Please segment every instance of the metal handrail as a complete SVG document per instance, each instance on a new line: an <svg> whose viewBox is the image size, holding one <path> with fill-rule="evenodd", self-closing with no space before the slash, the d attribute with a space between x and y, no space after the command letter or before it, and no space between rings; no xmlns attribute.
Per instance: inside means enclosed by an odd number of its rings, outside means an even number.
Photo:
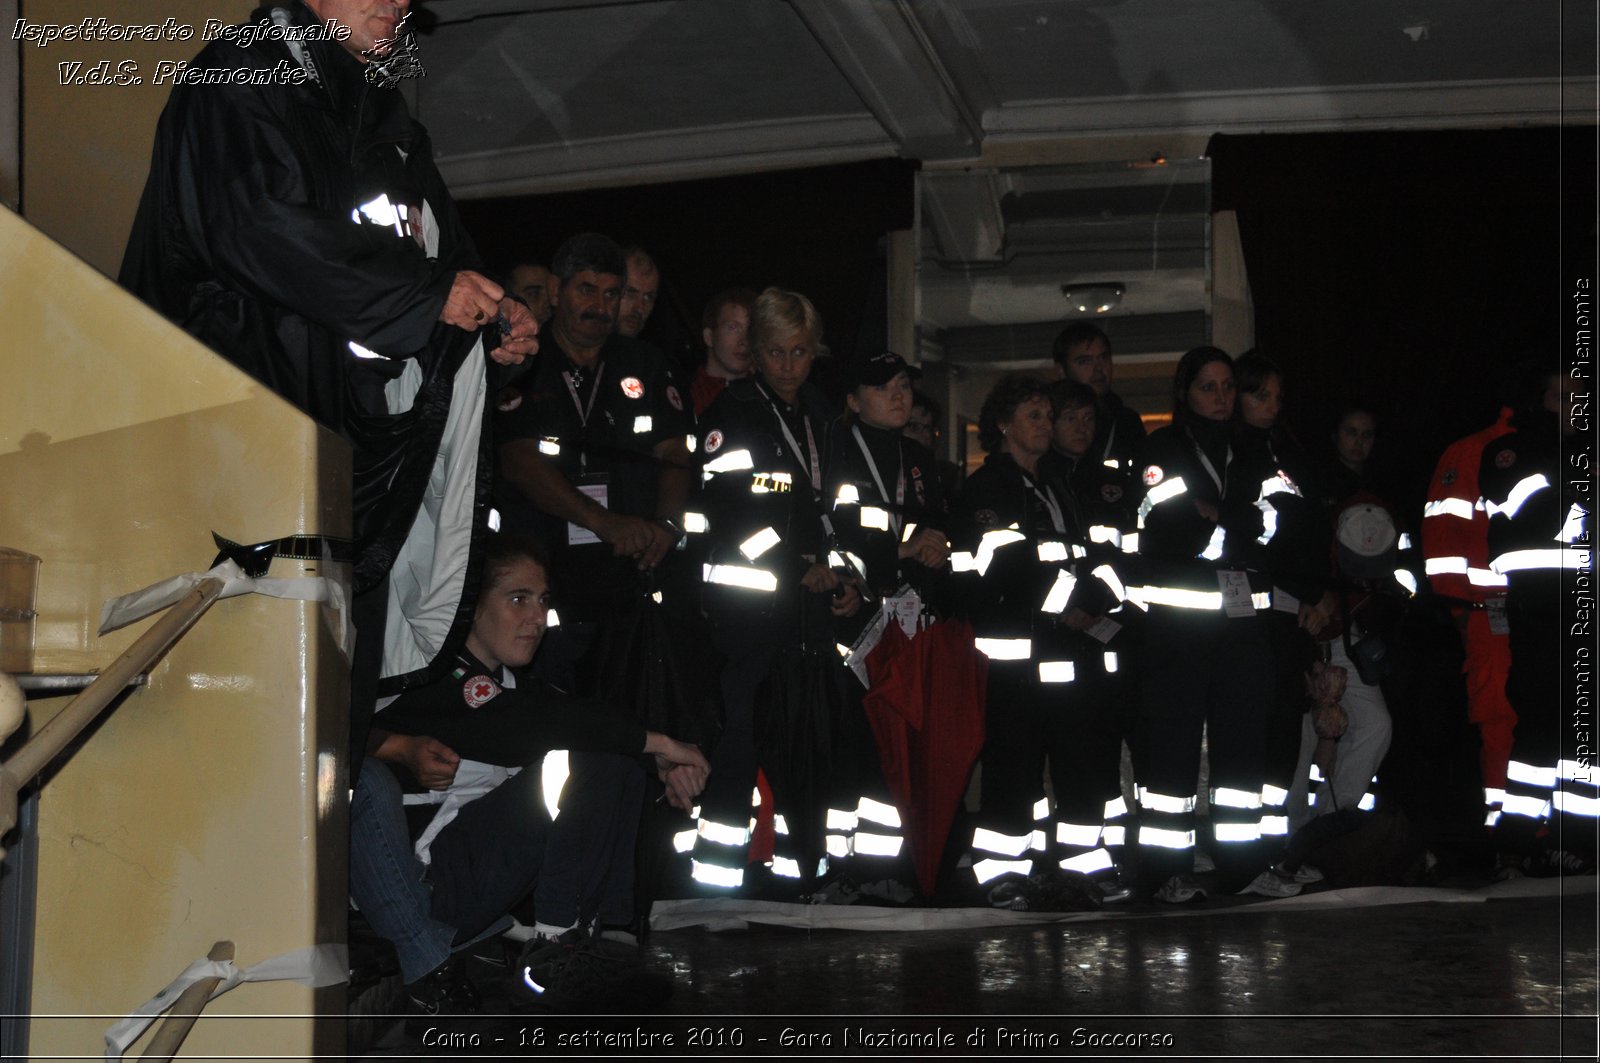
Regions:
<svg viewBox="0 0 1600 1063"><path fill-rule="evenodd" d="M174 604L117 659L7 761L0 768L0 838L17 824L17 796L21 788L62 752L136 677L146 671L202 617L224 590L224 581L214 576L201 579L187 595ZM0 860L4 860L5 850L0 847Z"/></svg>
<svg viewBox="0 0 1600 1063"><path fill-rule="evenodd" d="M222 976L208 976L190 985L176 1000L162 1024L151 1037L150 1042L140 1058L168 1063L173 1059L216 987L222 980ZM234 944L230 941L220 941L214 944L207 957L210 961L229 962L234 959Z"/></svg>

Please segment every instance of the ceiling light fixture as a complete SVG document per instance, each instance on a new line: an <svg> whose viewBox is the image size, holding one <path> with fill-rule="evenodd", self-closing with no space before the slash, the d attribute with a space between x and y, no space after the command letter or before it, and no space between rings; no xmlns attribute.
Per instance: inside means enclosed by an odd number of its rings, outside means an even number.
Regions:
<svg viewBox="0 0 1600 1063"><path fill-rule="evenodd" d="M1108 313L1119 305L1125 292L1125 285L1119 282L1093 282L1089 283L1067 284L1061 286L1062 293L1070 305L1077 313L1095 315Z"/></svg>

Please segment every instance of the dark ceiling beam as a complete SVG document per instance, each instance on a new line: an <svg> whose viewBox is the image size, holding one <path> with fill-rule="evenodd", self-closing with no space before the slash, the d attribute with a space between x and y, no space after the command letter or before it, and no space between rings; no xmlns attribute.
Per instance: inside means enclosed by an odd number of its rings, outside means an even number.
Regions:
<svg viewBox="0 0 1600 1063"><path fill-rule="evenodd" d="M980 154L983 137L982 123L944 66L911 6L903 0L877 3L842 3L837 0L788 0L794 10L907 158L925 159L973 158Z"/></svg>
<svg viewBox="0 0 1600 1063"><path fill-rule="evenodd" d="M960 364L1011 363L1048 357L1054 340L1067 322L1061 321L1001 326L973 326L939 330L936 339L943 349L943 361ZM1111 337L1115 354L1122 355L1183 351L1204 342L1209 334L1205 311L1196 310L1176 313L1118 316L1094 319Z"/></svg>

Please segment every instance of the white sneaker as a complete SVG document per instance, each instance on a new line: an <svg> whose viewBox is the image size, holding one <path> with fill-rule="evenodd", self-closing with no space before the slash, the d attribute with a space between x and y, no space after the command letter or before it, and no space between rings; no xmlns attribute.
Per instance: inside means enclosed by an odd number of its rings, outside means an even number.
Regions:
<svg viewBox="0 0 1600 1063"><path fill-rule="evenodd" d="M1289 871L1281 862L1272 868L1273 872L1285 878L1290 878L1303 885L1308 885L1323 881L1325 876L1318 868L1309 864L1302 864L1293 871Z"/></svg>
<svg viewBox="0 0 1600 1063"><path fill-rule="evenodd" d="M1271 898L1284 898L1298 895L1302 889L1302 884L1291 877L1286 877L1269 868L1257 875L1248 886L1239 891L1239 895L1255 895Z"/></svg>
<svg viewBox="0 0 1600 1063"><path fill-rule="evenodd" d="M1193 858L1193 870L1195 874L1209 873L1215 871L1215 862L1206 850L1196 849Z"/></svg>
<svg viewBox="0 0 1600 1063"><path fill-rule="evenodd" d="M1199 899L1204 900L1207 896L1206 891L1195 880L1192 875L1177 875L1168 879L1155 894L1156 900L1169 904L1184 904Z"/></svg>

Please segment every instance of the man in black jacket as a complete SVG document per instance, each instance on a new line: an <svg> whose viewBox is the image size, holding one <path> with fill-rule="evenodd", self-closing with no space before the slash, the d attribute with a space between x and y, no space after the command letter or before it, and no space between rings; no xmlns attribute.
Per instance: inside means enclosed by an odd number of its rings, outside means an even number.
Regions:
<svg viewBox="0 0 1600 1063"><path fill-rule="evenodd" d="M358 765L374 697L432 681L446 670L445 646L459 644L471 619L469 569L478 557L488 506L489 433L484 424L487 362L516 364L536 350L533 316L479 270L479 259L435 167L428 135L409 115L394 81L420 71L404 21L411 0L282 0L251 15L251 34L212 41L186 70L187 81L175 87L158 125L150 171L118 280L132 292L353 445L357 644L351 714L351 747ZM431 479L445 483L443 494L425 501Z"/></svg>
<svg viewBox="0 0 1600 1063"><path fill-rule="evenodd" d="M1129 470L1146 432L1139 414L1125 405L1117 394L1109 389L1113 376L1112 353L1109 339L1104 331L1090 322L1080 321L1067 326L1057 337L1053 346L1053 358L1061 368L1066 378L1089 386L1097 395L1096 434L1089 453L1096 462L1116 461L1118 469Z"/></svg>

